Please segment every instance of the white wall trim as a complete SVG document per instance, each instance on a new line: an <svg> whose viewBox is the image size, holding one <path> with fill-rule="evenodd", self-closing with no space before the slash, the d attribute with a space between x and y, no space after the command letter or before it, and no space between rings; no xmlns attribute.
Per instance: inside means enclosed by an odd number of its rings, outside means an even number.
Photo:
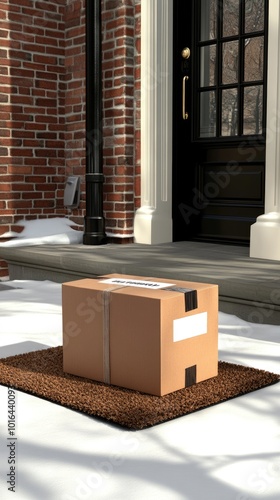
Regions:
<svg viewBox="0 0 280 500"><path fill-rule="evenodd" d="M276 260L280 260L280 155L280 88L279 86L280 76L280 7L279 0L270 0L269 5L269 24L268 31L269 35L268 44L268 70L267 93L267 119L266 142L266 167L265 190L265 213L257 218L256 223L251 226L250 245L250 257Z"/></svg>
<svg viewBox="0 0 280 500"><path fill-rule="evenodd" d="M172 88L173 66L173 0L142 0L141 5L141 206L136 212L134 222L134 234L136 243L154 244L172 241Z"/></svg>

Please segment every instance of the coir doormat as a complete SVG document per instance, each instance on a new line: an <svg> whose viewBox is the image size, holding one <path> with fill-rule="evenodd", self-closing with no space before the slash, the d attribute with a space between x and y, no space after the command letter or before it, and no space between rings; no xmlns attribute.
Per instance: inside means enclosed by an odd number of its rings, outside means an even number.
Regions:
<svg viewBox="0 0 280 500"><path fill-rule="evenodd" d="M136 391L108 385L72 375L63 373L63 350L61 346L13 356L0 360L0 384L25 392L91 416L104 419L112 423L134 430L144 429L225 401L273 384L279 382L280 375L262 370L221 361L218 365L218 375L210 379L161 397L144 394Z"/></svg>

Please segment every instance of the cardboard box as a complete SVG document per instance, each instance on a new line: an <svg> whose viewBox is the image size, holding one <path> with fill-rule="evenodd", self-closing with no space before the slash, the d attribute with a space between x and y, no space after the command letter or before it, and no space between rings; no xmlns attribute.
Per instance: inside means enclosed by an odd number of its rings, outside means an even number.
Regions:
<svg viewBox="0 0 280 500"><path fill-rule="evenodd" d="M94 380L159 396L167 394L215 376L218 372L218 285L155 278L113 274L94 279L83 279L62 284L63 342L63 366L65 372Z"/></svg>

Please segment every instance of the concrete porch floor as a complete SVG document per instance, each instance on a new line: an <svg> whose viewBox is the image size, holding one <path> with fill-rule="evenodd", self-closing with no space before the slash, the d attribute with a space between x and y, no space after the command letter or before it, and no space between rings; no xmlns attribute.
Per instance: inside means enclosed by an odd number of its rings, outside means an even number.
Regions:
<svg viewBox="0 0 280 500"><path fill-rule="evenodd" d="M255 323L280 325L280 262L268 260L249 258L249 247L224 245L186 241L153 245L133 244L123 245L109 244L97 246L82 245L46 245L14 247L5 247L0 245L0 257L8 263L9 269L9 279L14 280L49 280L62 283L87 277L93 277L113 273L128 274L149 277L157 277L197 282L213 283L219 285L219 310L226 313L233 314L247 321Z"/></svg>

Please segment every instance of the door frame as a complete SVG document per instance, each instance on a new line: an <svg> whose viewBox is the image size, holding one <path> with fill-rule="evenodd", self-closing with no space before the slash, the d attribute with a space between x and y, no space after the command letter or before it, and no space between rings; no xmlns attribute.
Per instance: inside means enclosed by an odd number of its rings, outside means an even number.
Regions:
<svg viewBox="0 0 280 500"><path fill-rule="evenodd" d="M135 242L148 244L172 242L172 99L173 56L172 52L173 38L173 0L141 0L141 157L141 207L136 211L134 222ZM267 123L266 162L265 195L265 212L279 213L276 228L280 235L280 137L279 131L280 127L280 89L278 83L280 79L280 9L279 0L269 0L268 53L267 88ZM151 116L151 109L156 110L159 103L162 109L161 116ZM154 132L159 130L161 141L157 140L158 134ZM280 245L279 248L277 260L280 260ZM254 239L258 243L259 237L259 233ZM261 255L265 258L266 248ZM162 78L159 83L158 80L160 73ZM147 74L150 79L147 86ZM163 139L167 140L168 144L163 143Z"/></svg>
<svg viewBox="0 0 280 500"><path fill-rule="evenodd" d="M225 20L219 9L223 6L217 3L216 22L217 31L211 40L209 23L214 11L201 11L200 3L195 0L174 0L174 45L173 49L174 65L173 120L173 241L188 240L224 244L249 245L250 226L264 210L265 123L266 115L266 71L268 8L268 1L263 2L266 22L246 36L240 23L243 18L245 5L244 1L238 3L239 16L235 14L238 30L227 37L222 31L222 24ZM245 37L258 42L262 30L264 35L263 72L255 78L245 77L247 70L243 72L243 66L245 58ZM248 131L242 127L246 122L245 114L247 109L242 97L246 89L262 88L263 100L260 128ZM222 96L233 91L239 101L236 107L237 127L234 133L223 130ZM233 80L224 81L222 66L223 51L228 39L238 46L238 69ZM209 128L209 104L205 102L206 110L205 117L206 135L202 131L200 121L202 116L201 97L215 94L216 111L213 122L213 132ZM200 76L202 57L210 57L209 46L215 54L215 77L211 78L205 66L206 81L202 81ZM200 34L200 30L205 21L205 38ZM183 54L182 49L187 46L191 50ZM181 95L186 95L183 104Z"/></svg>

